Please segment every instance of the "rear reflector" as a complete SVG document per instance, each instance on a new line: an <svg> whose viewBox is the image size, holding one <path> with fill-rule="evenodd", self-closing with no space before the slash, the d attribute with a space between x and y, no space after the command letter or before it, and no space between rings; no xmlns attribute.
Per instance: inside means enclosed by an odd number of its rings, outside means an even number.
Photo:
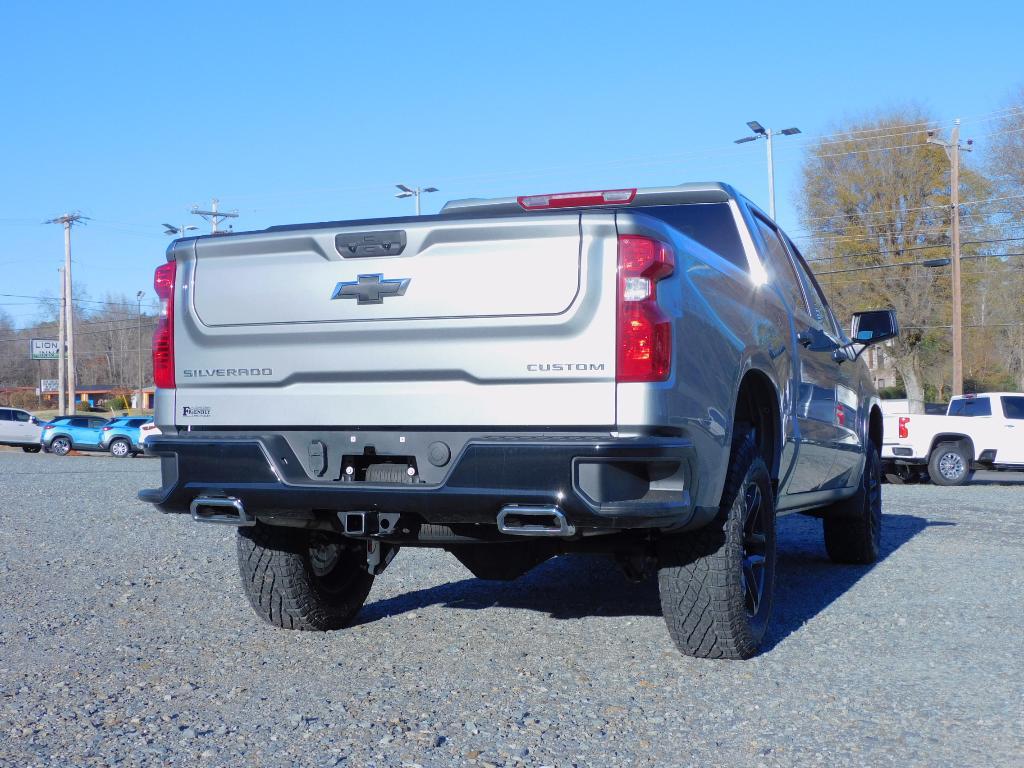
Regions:
<svg viewBox="0 0 1024 768"><path fill-rule="evenodd" d="M636 188L626 189L591 191L524 196L518 196L517 201L523 209L527 211L601 205L630 204L636 196Z"/></svg>
<svg viewBox="0 0 1024 768"><path fill-rule="evenodd" d="M156 269L154 279L154 290L162 302L161 313L154 332L152 346L153 370L155 386L159 388L174 388L175 384L173 328L174 324L174 287L176 275L176 261L163 264Z"/></svg>
<svg viewBox="0 0 1024 768"><path fill-rule="evenodd" d="M910 417L899 417L898 422L898 438L905 439L909 437L909 431L908 426L910 422Z"/></svg>
<svg viewBox="0 0 1024 768"><path fill-rule="evenodd" d="M616 381L621 382L654 382L667 380L671 372L672 352L671 322L658 305L656 283L672 274L674 267L674 255L670 246L654 239L631 235L619 237L618 243L617 354Z"/></svg>

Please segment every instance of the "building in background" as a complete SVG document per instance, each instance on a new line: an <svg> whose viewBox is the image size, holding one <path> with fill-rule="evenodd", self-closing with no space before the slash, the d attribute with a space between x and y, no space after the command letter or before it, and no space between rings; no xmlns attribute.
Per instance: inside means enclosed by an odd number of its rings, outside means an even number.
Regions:
<svg viewBox="0 0 1024 768"><path fill-rule="evenodd" d="M897 386L898 380L896 369L892 365L888 355L888 345L884 344L870 346L864 353L866 364L875 385L878 389Z"/></svg>

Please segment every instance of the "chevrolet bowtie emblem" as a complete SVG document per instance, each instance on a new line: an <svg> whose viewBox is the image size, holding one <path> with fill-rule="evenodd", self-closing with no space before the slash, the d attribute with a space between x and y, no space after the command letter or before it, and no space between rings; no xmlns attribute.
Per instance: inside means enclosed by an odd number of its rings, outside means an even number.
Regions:
<svg viewBox="0 0 1024 768"><path fill-rule="evenodd" d="M389 279L383 279L383 274L371 274L367 275L358 275L356 281L338 282L330 299L356 299L358 305L381 304L385 297L398 296L404 295L410 282L411 278Z"/></svg>

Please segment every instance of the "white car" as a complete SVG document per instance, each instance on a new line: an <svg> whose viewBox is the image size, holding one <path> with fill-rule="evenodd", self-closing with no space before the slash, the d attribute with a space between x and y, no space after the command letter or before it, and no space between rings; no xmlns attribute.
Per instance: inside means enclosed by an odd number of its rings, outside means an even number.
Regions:
<svg viewBox="0 0 1024 768"><path fill-rule="evenodd" d="M933 482L942 485L959 485L967 482L975 468L1002 470L1024 470L1024 393L990 392L953 397L945 415L897 414L884 416L884 437L881 456L886 473L906 479L926 469Z"/></svg>
<svg viewBox="0 0 1024 768"><path fill-rule="evenodd" d="M26 411L20 409L3 407L0 411L0 445L6 445L20 447L27 453L38 453L41 449L41 423L38 418Z"/></svg>
<svg viewBox="0 0 1024 768"><path fill-rule="evenodd" d="M155 424L153 421L149 421L140 426L140 435L138 440L139 446L144 446L148 437L153 436L160 435L161 431Z"/></svg>

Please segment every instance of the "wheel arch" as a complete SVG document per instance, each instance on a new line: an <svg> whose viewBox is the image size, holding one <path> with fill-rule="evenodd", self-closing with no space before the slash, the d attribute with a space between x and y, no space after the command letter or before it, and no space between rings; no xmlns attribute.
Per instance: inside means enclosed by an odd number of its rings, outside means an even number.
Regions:
<svg viewBox="0 0 1024 768"><path fill-rule="evenodd" d="M757 368L750 368L744 373L737 391L734 415L734 424L750 424L754 431L759 451L768 465L773 482L777 483L779 479L783 440L780 402L777 388L768 374Z"/></svg>
<svg viewBox="0 0 1024 768"><path fill-rule="evenodd" d="M964 444L969 454L968 459L973 462L976 457L975 447L971 437L961 433L939 433L933 437L929 448L928 455L930 457L938 445L948 442L959 443Z"/></svg>
<svg viewBox="0 0 1024 768"><path fill-rule="evenodd" d="M882 412L880 408L877 404L873 404L869 413L867 437L875 447L877 451L881 452L884 434L884 421Z"/></svg>

